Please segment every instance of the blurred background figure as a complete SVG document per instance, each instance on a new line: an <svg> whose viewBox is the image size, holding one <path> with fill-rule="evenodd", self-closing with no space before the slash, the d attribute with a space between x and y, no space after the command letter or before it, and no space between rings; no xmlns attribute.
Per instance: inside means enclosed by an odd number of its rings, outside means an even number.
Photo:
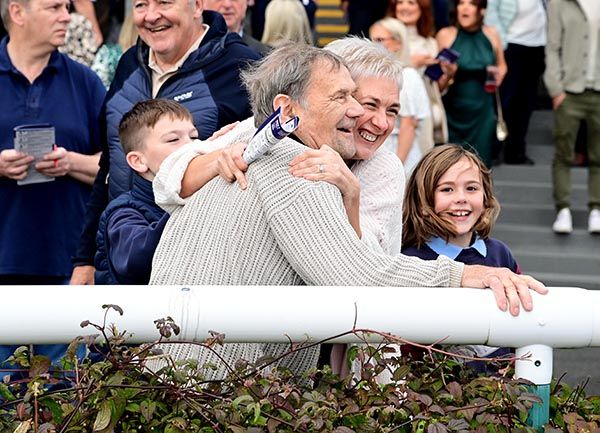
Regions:
<svg viewBox="0 0 600 433"><path fill-rule="evenodd" d="M300 43L313 44L313 38L307 15L301 3L297 0L272 0L268 5L265 12L265 24L261 42L264 44L276 47L289 42Z"/></svg>
<svg viewBox="0 0 600 433"><path fill-rule="evenodd" d="M97 11L102 12L103 6L110 2L107 0L74 0L70 1L71 20L68 27L65 43L59 50L73 59L87 66L91 66L93 62L98 49L106 39ZM117 3L117 1L111 1L111 3Z"/></svg>
<svg viewBox="0 0 600 433"><path fill-rule="evenodd" d="M487 4L487 0L459 0L457 6L457 25L440 30L437 35L439 49L451 48L460 53L457 72L452 81L440 82L440 86L448 88L443 98L447 116L450 141L472 147L489 169L492 164L492 150L496 141L496 121L494 93L506 74L506 65L499 35L495 28L483 25L483 17Z"/></svg>
<svg viewBox="0 0 600 433"><path fill-rule="evenodd" d="M403 67L402 74L402 88L400 92L400 112L393 131L384 143L386 148L397 155L402 160L406 172L410 173L421 157L433 147L433 136L432 125L430 120L431 112L429 100L423 80L418 72L411 67L408 47L406 43L407 37L406 28L402 22L394 18L388 17L374 23L370 29L370 36L373 41L383 44L386 49L394 54Z"/></svg>
<svg viewBox="0 0 600 433"><path fill-rule="evenodd" d="M450 6L455 7L454 1L450 0L432 0L432 4L434 17L435 27L436 29L440 29L446 27L450 25L449 16Z"/></svg>
<svg viewBox="0 0 600 433"><path fill-rule="evenodd" d="M59 51L67 55L71 58L89 67L91 66L94 60L98 47L92 24L86 17L76 12L71 12L71 20L68 27L65 40L65 44L59 48Z"/></svg>
<svg viewBox="0 0 600 433"><path fill-rule="evenodd" d="M370 26L376 21L384 17L389 5L388 0L341 0L340 8L343 10L349 24L348 35L368 36Z"/></svg>
<svg viewBox="0 0 600 433"><path fill-rule="evenodd" d="M598 33L600 26L600 3L594 0L579 0L575 1L553 0L548 4L548 39L545 52L547 65L544 75L544 81L551 97L554 111L554 136L555 152L552 169L554 203L558 213L553 224L553 232L569 235L573 229L571 210L571 167L574 161L575 142L580 120L586 120L588 131L588 149L589 165L588 188L588 206L590 210L587 229L591 233L600 233L600 40Z"/></svg>
<svg viewBox="0 0 600 433"><path fill-rule="evenodd" d="M503 45L508 71L500 89L503 110L509 133L504 145L504 162L508 164L522 164L531 165L535 162L529 158L526 151L526 136L531 115L536 103L539 82L545 66L544 57L544 47L546 43L546 27L547 23L545 7L545 0L488 0L488 6L486 10L485 23L495 27L499 32Z"/></svg>
<svg viewBox="0 0 600 433"><path fill-rule="evenodd" d="M439 83L424 75L425 68L429 65L436 63L435 57L438 53L438 45L434 37L435 33L433 15L430 0L392 0L390 14L399 20L407 27L407 45L410 55L410 63L420 72L425 84L429 99L431 110L430 120L432 124L434 143L438 144L448 142L448 131L446 115L440 92ZM442 64L445 75L441 77L441 82L448 82L455 71Z"/></svg>
<svg viewBox="0 0 600 433"><path fill-rule="evenodd" d="M109 88L114 77L117 65L121 55L137 42L138 33L130 13L125 18L120 31L117 43L104 43L97 52L91 67L99 76L106 88Z"/></svg>
<svg viewBox="0 0 600 433"><path fill-rule="evenodd" d="M262 40L263 35L265 28L265 19L266 9L272 0L249 0L249 5L252 3L250 10L251 11L250 15L252 36L258 40ZM314 0L298 0L303 7L308 20L310 29L313 34L313 39L315 39L315 22L316 12L318 8L317 2Z"/></svg>
<svg viewBox="0 0 600 433"><path fill-rule="evenodd" d="M241 36L243 41L250 47L261 54L265 54L269 51L269 47L256 39L249 32L244 30L248 6L248 0L204 0L204 9L218 12L224 17L227 27L230 32L237 33Z"/></svg>

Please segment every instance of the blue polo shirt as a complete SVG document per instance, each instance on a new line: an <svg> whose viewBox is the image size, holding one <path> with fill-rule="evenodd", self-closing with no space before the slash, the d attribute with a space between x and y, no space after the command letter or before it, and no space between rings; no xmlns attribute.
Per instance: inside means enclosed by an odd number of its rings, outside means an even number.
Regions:
<svg viewBox="0 0 600 433"><path fill-rule="evenodd" d="M91 188L67 175L50 182L18 186L16 181L0 176L0 275L13 274L51 276L69 276L72 270L71 257L75 252L80 234L82 230L86 204ZM30 83L13 65L7 53L8 36L0 41L0 150L13 149L13 127L25 124L48 123L54 126L56 143L68 150L84 154L93 154L100 151L99 136L99 116L106 89L94 72L57 51L52 52L48 65L34 83Z"/></svg>

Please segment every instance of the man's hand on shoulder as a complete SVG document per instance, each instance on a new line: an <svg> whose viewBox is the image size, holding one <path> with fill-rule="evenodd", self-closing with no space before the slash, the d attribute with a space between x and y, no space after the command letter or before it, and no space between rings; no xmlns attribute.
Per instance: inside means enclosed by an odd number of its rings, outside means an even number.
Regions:
<svg viewBox="0 0 600 433"><path fill-rule="evenodd" d="M82 266L78 266L74 267L69 285L94 285L94 274L95 270L94 266L88 265L84 265Z"/></svg>
<svg viewBox="0 0 600 433"><path fill-rule="evenodd" d="M545 294L549 291L543 284L532 277L527 275L518 275L506 268L497 268L478 265L465 265L461 284L464 287L485 288L489 288L493 291L498 307L503 311L509 310L512 315L516 317L519 313L521 304L526 311L532 311L533 305L530 290L533 290L541 294Z"/></svg>

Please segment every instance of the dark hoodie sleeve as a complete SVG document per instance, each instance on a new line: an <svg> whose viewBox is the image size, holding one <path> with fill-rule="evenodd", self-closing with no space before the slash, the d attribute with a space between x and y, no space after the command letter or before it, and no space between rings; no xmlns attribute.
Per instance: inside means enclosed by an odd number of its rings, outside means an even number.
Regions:
<svg viewBox="0 0 600 433"><path fill-rule="evenodd" d="M220 63L217 70L211 73L211 78L208 84L218 107L219 116L218 121L218 128L236 121L244 120L252 115L249 101L249 97L240 77L240 72L250 64L258 60L262 57L259 53L246 45L237 34L227 34L225 46L227 52ZM231 70L235 71L233 80Z"/></svg>
<svg viewBox="0 0 600 433"><path fill-rule="evenodd" d="M106 104L122 86L127 77L139 66L136 60L136 47L132 47L122 56L117 67L114 79L104 101L100 117L100 135L101 155L99 163L99 170L93 185L91 196L88 202L84 222L84 227L81 235L76 253L72 260L73 266L83 266L88 265L93 266L96 249L96 238L100 217L109 202L108 187L108 175L110 167L110 157L108 147L106 116Z"/></svg>

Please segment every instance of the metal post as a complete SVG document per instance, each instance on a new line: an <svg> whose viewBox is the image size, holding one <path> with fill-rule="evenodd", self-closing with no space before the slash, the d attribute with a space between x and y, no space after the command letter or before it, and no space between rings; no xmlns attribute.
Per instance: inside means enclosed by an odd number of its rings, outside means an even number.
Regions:
<svg viewBox="0 0 600 433"><path fill-rule="evenodd" d="M527 420L528 424L542 432L544 424L548 423L549 417L550 385L552 377L553 361L553 352L551 347L543 345L530 345L516 349L516 358L523 358L516 361L515 370L515 377L530 380L534 385L530 386L530 391L542 399L542 403L534 403L531 409Z"/></svg>

